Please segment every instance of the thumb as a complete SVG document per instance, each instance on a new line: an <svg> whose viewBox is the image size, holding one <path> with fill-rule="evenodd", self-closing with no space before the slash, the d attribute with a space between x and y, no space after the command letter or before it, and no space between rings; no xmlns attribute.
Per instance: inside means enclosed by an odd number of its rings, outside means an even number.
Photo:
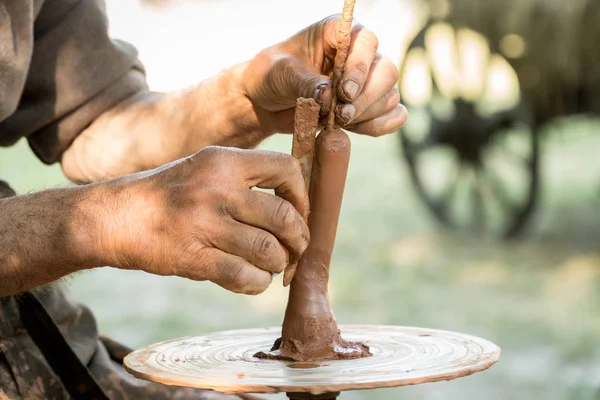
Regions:
<svg viewBox="0 0 600 400"><path fill-rule="evenodd" d="M254 101L263 108L273 113L295 107L297 97L312 98L318 101L321 105L326 104L327 92L331 97L331 80L329 76L323 75L302 60L292 55L286 54L280 54L272 57L264 71L255 70L257 83L249 94ZM265 79L260 79L261 74Z"/></svg>

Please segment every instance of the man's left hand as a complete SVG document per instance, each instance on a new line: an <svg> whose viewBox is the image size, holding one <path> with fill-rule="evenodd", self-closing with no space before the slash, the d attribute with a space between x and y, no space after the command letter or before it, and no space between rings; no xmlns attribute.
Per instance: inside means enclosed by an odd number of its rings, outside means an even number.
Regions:
<svg viewBox="0 0 600 400"><path fill-rule="evenodd" d="M254 147L273 133L292 133L296 101L298 97L313 98L319 102L325 115L332 100L331 76L337 44L336 35L340 21L339 16L332 16L312 25L285 41L262 51L249 62L235 66L189 90L167 94L143 91L127 99L101 115L77 137L63 155L61 161L65 174L74 181L89 182L154 168L182 157L188 156L207 146L213 145L246 148ZM379 136L397 131L406 122L407 110L399 103L400 98L396 85L398 75L396 66L387 58L378 53L378 41L374 33L354 22L351 34L351 46L338 92L337 125L354 132L372 136Z"/></svg>
<svg viewBox="0 0 600 400"><path fill-rule="evenodd" d="M272 127L273 132L287 133L293 130L294 106L298 97L315 98L327 113L332 98L331 79L337 44L336 35L340 20L339 16L331 16L303 30L287 40L260 52L246 67L241 77L242 91L252 102L259 119L268 121L260 125ZM378 136L395 132L405 123L407 116L406 108L399 104L400 98L396 85L398 74L396 66L386 57L378 53L378 38L369 30L355 22L352 29L350 50L338 91L339 104L335 111L337 124L346 129L362 134Z"/></svg>

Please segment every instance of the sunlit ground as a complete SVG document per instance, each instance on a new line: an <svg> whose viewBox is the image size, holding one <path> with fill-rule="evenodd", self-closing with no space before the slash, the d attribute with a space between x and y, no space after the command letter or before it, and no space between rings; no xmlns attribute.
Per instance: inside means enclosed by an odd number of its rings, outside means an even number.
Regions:
<svg viewBox="0 0 600 400"><path fill-rule="evenodd" d="M505 399L583 400L599 398L593 392L600 384L600 245L600 124L572 121L545 132L542 169L543 192L539 211L527 237L510 244L441 232L423 208L410 185L396 135L379 140L353 136L353 153L332 268L331 294L336 315L340 323L397 324L454 330L486 337L504 349L499 363L487 372L454 381L404 388L345 393L343 399L408 399L412 400ZM200 1L175 10L142 12L133 0L123 5L116 0L109 2L115 33L138 44L148 68L151 83L161 89L190 85L224 66L250 57L256 50L290 34L311 21L338 10L340 1L268 2ZM253 298L230 294L211 284L151 276L141 273L105 269L83 273L69 280L73 293L95 310L101 330L134 347L171 338L227 329L261 327L281 324L287 296L279 278L265 294ZM31 156L24 142L15 148L0 151L0 176L23 192L66 183L57 167L44 167ZM396 1L376 1L356 11L381 37L383 45L392 52L403 11ZM262 147L289 152L290 137L274 137ZM218 49L217 33L224 32L225 51ZM248 27L234 47L232 36Z"/></svg>

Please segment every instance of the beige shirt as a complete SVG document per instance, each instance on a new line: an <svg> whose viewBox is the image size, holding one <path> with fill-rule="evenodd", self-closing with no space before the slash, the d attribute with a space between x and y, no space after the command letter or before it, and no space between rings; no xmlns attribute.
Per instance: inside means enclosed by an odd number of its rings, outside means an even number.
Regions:
<svg viewBox="0 0 600 400"><path fill-rule="evenodd" d="M27 138L32 149L44 163L52 163L59 160L61 155L79 133L84 129L98 116L125 98L146 87L143 68L137 59L137 52L130 44L108 38L104 1L100 0L0 0L0 146L10 146L23 137Z"/></svg>

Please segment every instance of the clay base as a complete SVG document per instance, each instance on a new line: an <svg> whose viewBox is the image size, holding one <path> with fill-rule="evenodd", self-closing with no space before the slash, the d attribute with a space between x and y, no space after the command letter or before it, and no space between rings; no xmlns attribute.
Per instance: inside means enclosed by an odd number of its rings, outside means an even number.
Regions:
<svg viewBox="0 0 600 400"><path fill-rule="evenodd" d="M371 356L368 346L360 342L351 342L343 340L338 334L336 338L329 343L317 349L314 348L314 343L311 347L294 340L283 342L281 338L277 339L269 353L261 352L256 353L254 357L264 359L305 362L310 361L341 360L362 358Z"/></svg>
<svg viewBox="0 0 600 400"><path fill-rule="evenodd" d="M338 391L333 393L327 393L315 395L308 393L287 393L287 397L291 400L333 400L337 399L340 394Z"/></svg>

